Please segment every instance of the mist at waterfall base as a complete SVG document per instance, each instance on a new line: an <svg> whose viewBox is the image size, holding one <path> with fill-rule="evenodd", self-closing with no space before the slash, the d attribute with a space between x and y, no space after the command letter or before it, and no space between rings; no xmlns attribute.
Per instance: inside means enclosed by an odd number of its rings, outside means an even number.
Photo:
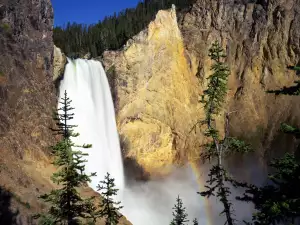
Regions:
<svg viewBox="0 0 300 225"><path fill-rule="evenodd" d="M81 59L73 60L68 60L63 78L60 83L60 100L63 96L66 89L68 96L72 101L70 106L74 107L74 119L69 123L79 126L73 129L81 135L71 139L76 144L92 144L92 148L84 149L79 149L88 154L84 172L88 173L97 172L97 176L92 178L90 185L96 192L99 181L103 180L107 172L114 178L116 186L119 190L116 200L121 201L124 207L120 212L134 225L158 225L169 224L173 217L172 213L176 198L179 194L187 211L190 224L194 218L198 218L199 224L209 224L204 205L204 198L197 194L199 190L199 185L192 169L188 166L181 168L174 169L172 174L164 178L147 181L136 181L128 177L124 177L124 171L122 158L120 149L119 138L116 126L114 107L107 78L104 70L100 62L92 60L85 60ZM218 216L222 209L221 205L215 199L211 199L211 203L213 215L216 219L213 224L224 224L224 218ZM242 206L238 210L239 216L245 214ZM250 211L246 210L248 215ZM59 102L58 107L61 106Z"/></svg>
<svg viewBox="0 0 300 225"><path fill-rule="evenodd" d="M153 180L146 182L128 182L125 186L125 179L117 129L116 125L114 108L109 86L105 72L100 62L91 60L76 59L78 60L68 60L65 70L64 78L60 81L60 98L62 98L66 89L68 97L72 100L71 105L73 107L74 119L69 123L79 126L73 129L81 135L71 139L76 144L92 144L92 148L86 149L80 149L84 152L89 154L85 168L87 173L97 172L97 177L93 177L92 182L88 185L95 190L100 180L103 180L108 171L115 180L115 184L119 190L117 200L121 201L124 207L121 211L132 224L137 225L150 225L169 224L172 218L172 209L179 194L189 215L189 219L198 218L201 225L206 223L205 210L201 199L197 192L199 187L190 167L175 170L174 173L164 179L157 180Z"/></svg>

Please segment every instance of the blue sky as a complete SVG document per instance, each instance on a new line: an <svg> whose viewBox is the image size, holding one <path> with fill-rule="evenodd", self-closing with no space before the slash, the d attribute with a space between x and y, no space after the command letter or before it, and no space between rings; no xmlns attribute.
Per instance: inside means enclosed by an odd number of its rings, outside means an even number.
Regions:
<svg viewBox="0 0 300 225"><path fill-rule="evenodd" d="M140 0L52 0L52 4L54 9L54 22L55 26L60 25L65 25L68 21L73 22L89 24L98 22L98 21L103 19L106 16L111 15L115 12L119 12L123 9L128 8L135 7Z"/></svg>

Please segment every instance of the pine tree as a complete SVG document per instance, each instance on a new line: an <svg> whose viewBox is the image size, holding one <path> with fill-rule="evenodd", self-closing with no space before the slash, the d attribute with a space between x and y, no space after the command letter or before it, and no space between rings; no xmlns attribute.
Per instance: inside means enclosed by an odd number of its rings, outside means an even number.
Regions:
<svg viewBox="0 0 300 225"><path fill-rule="evenodd" d="M70 125L69 122L73 118L74 114L69 112L74 109L70 105L71 101L67 96L66 90L64 96L61 100L62 107L58 109L58 113L55 113L55 118L58 129L52 129L56 135L62 135L62 140L52 147L53 153L55 157L53 164L58 167L58 171L53 174L52 179L54 183L61 185L61 189L52 190L49 194L45 194L39 197L51 205L48 213L54 220L54 224L61 224L76 225L81 223L79 219L86 218L90 218L95 208L93 205L93 198L86 199L84 200L79 194L76 188L82 186L91 181L90 178L96 175L95 173L88 175L84 173L85 168L84 163L87 161L82 158L87 155L78 150L73 150L74 147L90 148L92 145L81 145L83 146L76 145L71 141L71 137L76 137L80 134L73 132L72 128L77 127L74 125ZM40 214L35 217L38 218L42 216Z"/></svg>
<svg viewBox="0 0 300 225"><path fill-rule="evenodd" d="M232 112L225 112L225 134L222 140L215 126L215 117L219 115L222 109L227 93L227 83L230 70L228 66L222 61L226 56L223 50L218 42L215 42L209 50L209 55L214 62L211 68L212 73L208 78L208 86L201 97L202 97L201 101L204 105L205 115L205 119L199 121L193 126L192 130L196 128L197 124L206 127L204 134L211 142L204 145L205 151L201 154L202 160L207 160L216 159L217 163L211 167L209 174L209 180L207 181L208 185L204 187L208 189L199 193L202 196L209 197L216 194L216 195L224 206L224 211L220 214L225 214L227 224L232 225L234 224L232 204L229 202L228 198L231 192L225 183L228 176L224 167L223 166L223 158L234 152L246 152L250 151L250 147L243 142L233 137L229 137L229 116Z"/></svg>
<svg viewBox="0 0 300 225"><path fill-rule="evenodd" d="M187 208L183 207L183 203L179 196L178 196L176 200L176 203L174 207L173 208L174 212L172 213L173 215L173 219L170 224L171 225L182 225L187 224L188 221L189 223L189 220L187 220L187 216L186 209Z"/></svg>
<svg viewBox="0 0 300 225"><path fill-rule="evenodd" d="M198 225L198 220L195 218L193 221L193 225Z"/></svg>
<svg viewBox="0 0 300 225"><path fill-rule="evenodd" d="M101 208L99 212L97 214L98 217L105 218L106 222L104 223L107 225L114 225L118 224L119 220L122 216L117 212L124 207L120 206L121 202L114 202L113 197L117 195L118 189L115 188L114 178L111 178L109 173L107 173L104 180L100 182L101 183L97 186L97 190L102 194L103 199L99 207ZM104 185L99 185L102 184Z"/></svg>
<svg viewBox="0 0 300 225"><path fill-rule="evenodd" d="M299 161L293 154L286 154L283 158L274 160L270 165L275 171L271 174L269 174L270 184L260 187L246 183L234 181L231 182L237 187L241 187L246 188L244 195L236 198L240 200L253 203L257 212L253 213L253 222L255 225L286 224L299 224L300 212L300 194L298 190L300 186L300 165ZM296 81L297 85L292 87L285 87L280 90L273 90L267 92L277 95L300 95L300 82ZM284 123L280 125L282 131L293 136L298 139L300 138L300 129ZM291 69L300 72L300 67L288 67ZM299 151L299 145L297 150Z"/></svg>
<svg viewBox="0 0 300 225"><path fill-rule="evenodd" d="M172 4L175 4L178 10L186 8L192 5L196 0L167 0L161 1L145 0L140 2L139 2L135 8L129 8L111 16L107 16L100 22L94 25L87 26L83 24L69 23L64 27L55 27L53 36L55 45L62 49L63 52L69 57L77 57L90 51L93 57L100 56L106 49L115 50L120 48L131 38L142 30L147 27L151 20L153 20L159 9L170 9Z"/></svg>

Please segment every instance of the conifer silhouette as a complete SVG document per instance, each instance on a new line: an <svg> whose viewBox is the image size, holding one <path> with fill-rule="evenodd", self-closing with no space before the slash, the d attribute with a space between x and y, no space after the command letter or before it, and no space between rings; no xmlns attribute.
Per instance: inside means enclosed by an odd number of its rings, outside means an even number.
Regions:
<svg viewBox="0 0 300 225"><path fill-rule="evenodd" d="M109 173L107 173L104 180L99 182L101 183L97 186L97 190L102 194L103 199L101 203L100 204L100 211L96 215L102 218L105 218L105 224L108 225L114 225L118 224L119 220L122 216L118 211L119 210L123 208L123 206L120 206L121 202L115 202L113 198L113 197L117 195L118 190L119 189L115 188L114 178L111 178Z"/></svg>
<svg viewBox="0 0 300 225"><path fill-rule="evenodd" d="M71 141L71 137L76 137L80 134L73 132L72 128L77 126L69 124L69 121L73 119L74 113L69 112L74 109L70 106L72 101L67 96L67 92L65 91L64 96L61 100L61 106L55 114L54 119L56 122L57 128L52 130L54 134L62 136L62 140L52 147L52 152L56 158L53 163L59 170L53 174L52 178L53 182L61 186L61 188L52 191L39 197L51 205L48 213L51 217L47 216L43 216L40 214L36 215L35 218L45 219L46 218L51 218L54 222L54 224L63 224L74 225L81 224L81 220L84 218L91 218L95 209L93 202L93 198L83 199L78 192L77 188L82 186L91 181L90 178L96 175L95 173L88 175L84 172L85 168L84 164L86 161L83 157L88 155L79 150L74 150L75 147L90 148L92 145L76 145Z"/></svg>
<svg viewBox="0 0 300 225"><path fill-rule="evenodd" d="M176 203L172 210L174 210L172 214L173 214L173 218L170 224L171 225L183 225L188 224L186 223L190 221L186 219L188 215L186 212L186 208L184 206L183 208L183 203L180 197L178 196L176 199Z"/></svg>

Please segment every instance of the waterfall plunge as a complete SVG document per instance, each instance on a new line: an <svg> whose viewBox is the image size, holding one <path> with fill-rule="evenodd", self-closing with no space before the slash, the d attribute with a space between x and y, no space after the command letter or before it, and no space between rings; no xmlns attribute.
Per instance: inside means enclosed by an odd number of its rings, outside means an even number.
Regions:
<svg viewBox="0 0 300 225"><path fill-rule="evenodd" d="M64 78L60 84L60 99L63 95L65 90L72 101L71 106L75 108L73 112L75 113L72 123L79 126L74 130L80 133L80 136L73 139L76 144L92 144L93 148L81 150L89 154L86 165L86 173L97 172L97 177L92 178L90 185L95 191L99 182L109 172L115 180L116 186L120 190L117 200L121 200L124 207L121 212L125 215L130 222L135 225L160 225L169 224L172 218L172 207L174 206L176 197L180 195L189 215L190 224L193 218L198 218L199 224L207 224L205 212L202 201L197 193L198 189L198 184L190 168L178 169L170 176L162 180L154 180L147 182L132 182L124 185L124 177L123 166L116 125L114 107L106 75L100 62L91 60L86 60L78 59L73 61L69 59L65 71Z"/></svg>
<svg viewBox="0 0 300 225"><path fill-rule="evenodd" d="M89 154L87 158L88 162L85 166L87 174L97 171L97 177L93 177L90 186L95 190L100 180L103 180L108 171L115 180L115 183L118 189L124 190L124 180L123 167L119 143L119 139L116 126L114 108L108 82L103 67L99 62L91 60L83 60L79 59L74 61L69 60L65 70L64 78L60 84L60 99L64 94L65 89L69 97L72 101L70 106L74 107L74 118L71 123L79 126L74 130L81 135L72 139L77 144L92 144L92 148L88 149L82 149L82 151Z"/></svg>

